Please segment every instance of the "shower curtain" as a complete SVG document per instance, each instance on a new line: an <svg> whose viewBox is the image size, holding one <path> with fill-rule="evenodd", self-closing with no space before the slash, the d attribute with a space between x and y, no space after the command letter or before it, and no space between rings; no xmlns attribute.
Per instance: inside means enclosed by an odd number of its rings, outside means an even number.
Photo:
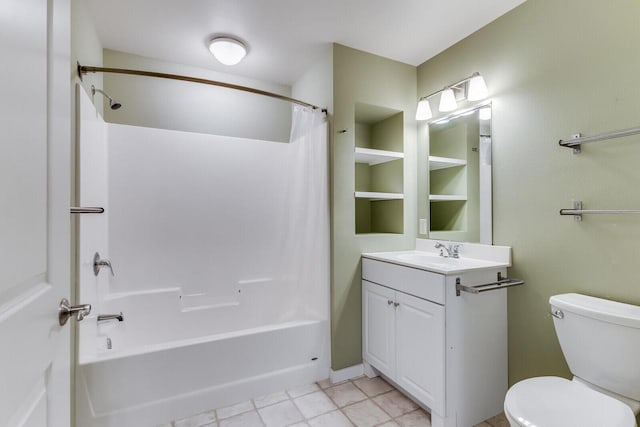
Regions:
<svg viewBox="0 0 640 427"><path fill-rule="evenodd" d="M304 312L298 314L304 317L310 316L328 318L330 256L329 229L329 221L328 132L326 114L318 109L314 109L295 105L293 109L290 143L292 154L295 159L292 163L291 178L287 184L287 194L288 214L283 222L282 249L282 265L287 265L286 260L290 261L291 287L296 299L293 309ZM303 303L307 299L318 301L326 301L327 305L307 304ZM324 311L317 313L304 313L313 309Z"/></svg>

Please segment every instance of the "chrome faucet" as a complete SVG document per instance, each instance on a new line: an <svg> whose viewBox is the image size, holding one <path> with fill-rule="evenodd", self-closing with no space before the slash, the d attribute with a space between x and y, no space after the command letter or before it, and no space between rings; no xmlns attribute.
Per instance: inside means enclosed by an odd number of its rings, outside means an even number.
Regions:
<svg viewBox="0 0 640 427"><path fill-rule="evenodd" d="M122 311L118 314L99 314L97 317L97 322L101 322L111 320L115 320L117 319L121 323L124 319Z"/></svg>
<svg viewBox="0 0 640 427"><path fill-rule="evenodd" d="M94 256L93 265L93 271L95 276L98 276L99 272L102 267L107 267L111 270L111 275L114 276L114 271L112 266L110 260L106 259L101 259L99 254L97 251Z"/></svg>
<svg viewBox="0 0 640 427"><path fill-rule="evenodd" d="M447 258L459 258L459 249L461 245L462 244L452 244L448 246L445 245L440 242L436 242L435 247L436 249L440 249L440 256Z"/></svg>

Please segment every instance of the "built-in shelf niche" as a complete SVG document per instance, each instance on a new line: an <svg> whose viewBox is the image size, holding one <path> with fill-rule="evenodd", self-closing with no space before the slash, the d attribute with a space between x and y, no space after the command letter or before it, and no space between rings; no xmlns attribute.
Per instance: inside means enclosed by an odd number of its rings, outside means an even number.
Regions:
<svg viewBox="0 0 640 427"><path fill-rule="evenodd" d="M355 179L354 199L355 207L355 234L386 233L402 234L404 230L403 217L404 217L403 150L403 112L383 107L359 103L355 107L354 155L355 165L354 169Z"/></svg>

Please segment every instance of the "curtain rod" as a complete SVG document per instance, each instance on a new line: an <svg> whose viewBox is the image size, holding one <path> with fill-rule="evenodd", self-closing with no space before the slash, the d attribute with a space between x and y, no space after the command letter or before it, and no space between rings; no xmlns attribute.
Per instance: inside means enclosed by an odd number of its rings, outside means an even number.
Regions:
<svg viewBox="0 0 640 427"><path fill-rule="evenodd" d="M89 66L82 66L78 61L77 66L78 75L82 81L83 74L100 72L105 73L113 73L134 75L161 78L191 82L217 86L243 91L274 98L289 102L314 109L320 109L315 105L289 97L271 92L240 85L194 77L172 74L147 71L127 69ZM327 113L327 109L322 109L323 113Z"/></svg>

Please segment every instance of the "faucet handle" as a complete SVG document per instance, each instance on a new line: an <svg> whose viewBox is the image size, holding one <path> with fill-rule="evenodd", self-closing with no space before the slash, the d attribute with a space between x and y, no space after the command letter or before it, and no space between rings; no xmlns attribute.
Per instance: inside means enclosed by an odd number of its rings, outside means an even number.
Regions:
<svg viewBox="0 0 640 427"><path fill-rule="evenodd" d="M103 265L108 267L110 270L112 278L113 277L115 276L113 268L111 263L110 260L103 260Z"/></svg>
<svg viewBox="0 0 640 427"><path fill-rule="evenodd" d="M464 245L460 244L452 244L451 249L452 255L454 258L458 258L459 256L459 249Z"/></svg>
<svg viewBox="0 0 640 427"><path fill-rule="evenodd" d="M105 259L101 259L99 254L97 251L94 256L93 263L93 271L95 276L96 276L100 273L99 272L102 267L107 267L110 269L112 277L114 277L115 276L113 268L111 264L110 260Z"/></svg>

